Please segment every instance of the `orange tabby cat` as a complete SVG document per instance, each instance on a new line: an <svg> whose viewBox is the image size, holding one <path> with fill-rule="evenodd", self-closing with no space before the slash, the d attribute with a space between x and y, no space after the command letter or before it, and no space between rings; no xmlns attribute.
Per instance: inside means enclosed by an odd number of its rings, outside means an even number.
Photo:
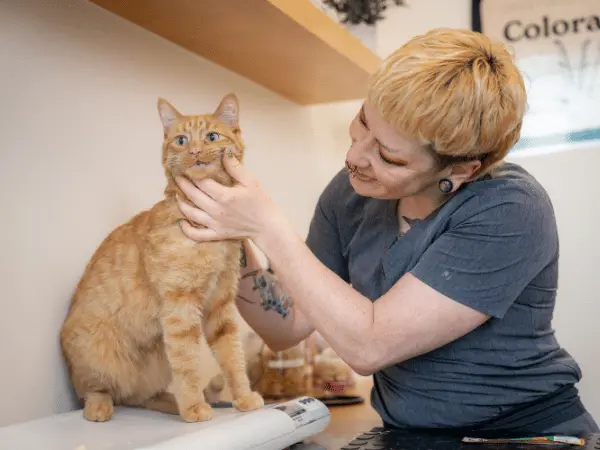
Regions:
<svg viewBox="0 0 600 450"><path fill-rule="evenodd" d="M223 168L221 159L224 151L232 151L238 159L243 160L244 146L238 124L238 100L233 94L226 95L214 113L196 116L184 116L165 100L159 98L158 107L164 130L162 161L167 180L164 199L117 228L103 241L88 264L75 292L60 336L62 348L76 393L85 401L84 415L90 421L106 421L112 417L114 405L137 406L180 415L187 422L210 420L212 413L203 391L207 382L200 374L201 362L198 358L203 335L214 354L232 393L235 407L243 412L264 406L263 397L251 390L244 362L243 348L234 316L234 301L238 286L242 242L238 240L198 243L186 238L177 223L182 217L175 196L185 197L174 181L174 176L181 175L196 179L209 177L229 186L234 182Z"/></svg>

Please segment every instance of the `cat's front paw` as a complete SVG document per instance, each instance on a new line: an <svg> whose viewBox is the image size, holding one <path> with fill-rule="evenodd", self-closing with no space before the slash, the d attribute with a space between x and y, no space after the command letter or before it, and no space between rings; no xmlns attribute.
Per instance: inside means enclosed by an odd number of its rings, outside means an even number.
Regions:
<svg viewBox="0 0 600 450"><path fill-rule="evenodd" d="M213 415L211 406L207 403L199 403L190 406L185 409L180 411L181 417L187 422L199 422L211 420Z"/></svg>
<svg viewBox="0 0 600 450"><path fill-rule="evenodd" d="M248 411L258 409L264 407L264 401L262 397L256 392L252 392L248 394L240 396L233 401L233 406L240 411Z"/></svg>

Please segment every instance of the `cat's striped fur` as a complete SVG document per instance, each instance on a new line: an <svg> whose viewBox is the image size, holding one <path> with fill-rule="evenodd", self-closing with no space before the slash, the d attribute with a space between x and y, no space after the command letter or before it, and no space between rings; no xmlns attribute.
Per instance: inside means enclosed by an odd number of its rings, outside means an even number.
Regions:
<svg viewBox="0 0 600 450"><path fill-rule="evenodd" d="M173 179L175 175L182 174L192 178L210 177L229 186L233 181L224 170L221 161L223 151L230 148L239 159L243 160L244 146L238 125L238 102L234 94L224 97L215 113L197 116L184 116L165 100L159 99L158 106L164 129L163 161L167 182L165 198L112 231L94 253L78 285L60 335L61 344L75 391L85 403L84 414L91 421L105 421L112 417L115 405L137 406L178 414L186 421L202 421L212 418L211 408L202 392L209 382L201 374L202 362L199 358L201 339L205 338L213 352L229 385L237 408L244 411L263 407L263 399L250 389L241 342L234 316L234 301L238 287L241 247L241 241L197 243L183 235L177 221L183 217L176 203L176 195L184 196Z"/></svg>

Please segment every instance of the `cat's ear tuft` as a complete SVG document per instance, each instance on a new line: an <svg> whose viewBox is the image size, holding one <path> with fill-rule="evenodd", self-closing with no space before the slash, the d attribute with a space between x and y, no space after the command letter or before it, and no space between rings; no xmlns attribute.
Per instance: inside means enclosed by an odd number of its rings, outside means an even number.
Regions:
<svg viewBox="0 0 600 450"><path fill-rule="evenodd" d="M230 126L233 127L237 127L239 119L239 104L236 94L231 93L224 96L214 114Z"/></svg>
<svg viewBox="0 0 600 450"><path fill-rule="evenodd" d="M162 98L158 98L158 109L161 120L166 131L168 129L183 116L183 115L166 100Z"/></svg>

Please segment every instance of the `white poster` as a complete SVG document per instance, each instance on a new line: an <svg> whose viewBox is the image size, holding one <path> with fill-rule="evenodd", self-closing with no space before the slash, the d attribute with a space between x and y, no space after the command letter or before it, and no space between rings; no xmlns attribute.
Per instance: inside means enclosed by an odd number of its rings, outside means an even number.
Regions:
<svg viewBox="0 0 600 450"><path fill-rule="evenodd" d="M600 0L480 0L473 2L473 28L484 33L493 39L503 41L515 55L517 63L523 74L528 94L528 107L520 140L512 152L541 152L566 149L589 145L600 146Z"/></svg>

